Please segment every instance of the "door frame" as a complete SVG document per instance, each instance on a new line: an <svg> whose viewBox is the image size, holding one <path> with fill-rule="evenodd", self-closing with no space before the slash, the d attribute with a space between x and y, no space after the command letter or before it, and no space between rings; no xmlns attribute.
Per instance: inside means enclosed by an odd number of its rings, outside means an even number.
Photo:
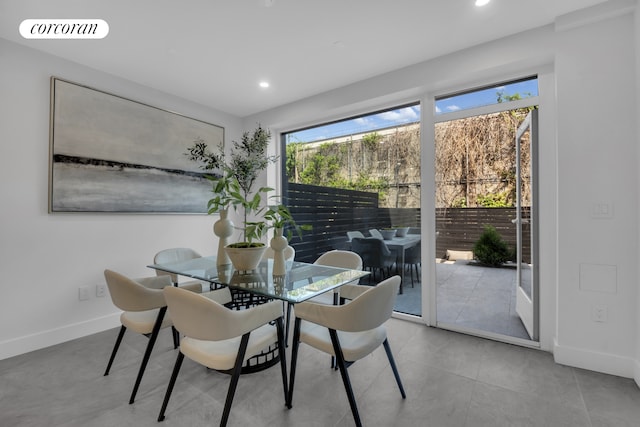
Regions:
<svg viewBox="0 0 640 427"><path fill-rule="evenodd" d="M422 220L421 226L423 230L435 230L435 143L435 124L441 121L446 121L533 106L540 106L543 98L539 96L448 113L444 116L435 116L435 104L436 98L450 94L464 92L465 90L444 90L428 93L422 101L421 116L421 136L422 155L421 164L423 175L423 192L421 196ZM464 328L448 324L438 324L437 317L437 297L435 260L435 237L429 238L423 231L423 242L422 263L424 267L422 273L422 281L428 285L423 289L422 304L423 309L422 320L426 325L473 335L498 341L534 348L541 348L540 335L534 340L528 340L490 332ZM537 73L539 92L543 86L547 89L550 81L546 72ZM537 254L539 250L539 236L536 232L535 241ZM538 194L538 183L536 178L536 187L534 196L537 204ZM535 229L539 230L538 226L539 218L535 214ZM511 79L493 79L494 84ZM539 153L536 153L535 170L539 171L537 166ZM536 305L540 306L540 292L538 292ZM537 317L538 330L541 330L539 313ZM473 92L473 85L467 89ZM491 83L482 86L491 86ZM535 311L540 312L539 308Z"/></svg>

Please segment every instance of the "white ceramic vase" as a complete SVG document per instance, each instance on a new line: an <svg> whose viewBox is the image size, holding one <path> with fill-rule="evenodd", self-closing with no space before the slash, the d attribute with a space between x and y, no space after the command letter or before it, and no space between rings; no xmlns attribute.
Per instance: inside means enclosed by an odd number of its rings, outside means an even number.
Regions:
<svg viewBox="0 0 640 427"><path fill-rule="evenodd" d="M232 235L234 231L234 224L228 217L228 211L225 209L219 211L220 219L215 222L213 228L214 233L219 239L217 255L217 265L219 266L231 264L231 261L225 249L225 248L229 243L229 239Z"/></svg>
<svg viewBox="0 0 640 427"><path fill-rule="evenodd" d="M288 245L288 241L283 235L283 228L275 228L274 231L274 236L270 242L270 247L274 250L273 267L273 276L283 276L286 274L286 270L285 257L284 252Z"/></svg>

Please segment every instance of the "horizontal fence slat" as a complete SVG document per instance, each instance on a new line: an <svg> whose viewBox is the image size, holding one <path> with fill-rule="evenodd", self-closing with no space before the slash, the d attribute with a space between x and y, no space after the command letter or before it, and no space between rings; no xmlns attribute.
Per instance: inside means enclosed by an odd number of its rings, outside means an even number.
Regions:
<svg viewBox="0 0 640 427"><path fill-rule="evenodd" d="M312 225L313 231L304 231L302 241L296 235L290 243L296 250L296 259L305 262L313 262L322 253L335 249L348 249L346 231L360 231L367 235L369 229L396 226L420 227L421 212L419 208L378 208L378 193L322 187L302 184L288 183L285 201L297 223ZM511 222L516 216L515 208L437 208L436 213L436 257L445 257L447 249L471 251L482 233L486 224L493 225L510 247L514 248L516 244L516 226ZM530 262L530 228L525 226L523 230L523 253L525 262ZM522 208L522 216L525 220L530 218L530 208Z"/></svg>

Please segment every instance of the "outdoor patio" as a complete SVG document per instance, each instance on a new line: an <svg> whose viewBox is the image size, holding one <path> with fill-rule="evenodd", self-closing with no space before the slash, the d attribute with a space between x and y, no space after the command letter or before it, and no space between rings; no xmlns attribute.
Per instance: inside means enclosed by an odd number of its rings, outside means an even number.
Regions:
<svg viewBox="0 0 640 427"><path fill-rule="evenodd" d="M512 268L493 268L474 265L467 261L445 262L439 260L436 264L437 296L437 319L439 323L444 323L496 333L529 340L527 332L515 311L516 280L516 270ZM422 282L416 281L412 289L408 272L404 278L403 293L397 297L395 311L416 315L422 314L421 302Z"/></svg>

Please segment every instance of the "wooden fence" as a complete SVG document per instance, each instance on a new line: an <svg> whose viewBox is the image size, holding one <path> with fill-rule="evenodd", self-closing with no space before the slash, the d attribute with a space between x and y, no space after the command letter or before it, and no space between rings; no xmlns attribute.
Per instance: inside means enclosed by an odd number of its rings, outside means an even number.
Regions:
<svg viewBox="0 0 640 427"><path fill-rule="evenodd" d="M436 241L436 257L445 258L447 248L453 250L472 251L474 245L484 230L485 225L493 225L511 249L516 248L516 226L511 222L516 216L516 208L437 208L436 213L436 230L438 234ZM530 262L530 224L523 224L523 262ZM522 208L522 219L530 220L530 208Z"/></svg>
<svg viewBox="0 0 640 427"><path fill-rule="evenodd" d="M320 254L333 249L343 249L348 247L346 232L357 230L366 233L369 229L389 227L393 225L420 226L419 209L396 209L378 208L378 194L374 193L308 185L288 183L286 201L297 224L309 224L313 226L313 230L309 232L304 232L302 241L295 236L290 243L296 250L296 260L307 262L313 262Z"/></svg>
<svg viewBox="0 0 640 427"><path fill-rule="evenodd" d="M313 262L320 254L333 249L343 249L348 247L346 231L362 231L366 236L369 229L396 226L420 227L420 208L378 208L378 193L373 193L300 184L288 183L286 202L298 224L309 224L313 226L313 231L304 232L302 240L294 236L290 244L296 249L296 261ZM483 230L485 224L493 225L512 249L516 243L515 226L511 221L515 216L515 208L438 208L436 212L436 230L438 234L436 241L436 257L444 257L447 249L471 251ZM523 253L528 261L530 235L528 226L525 225L523 237ZM529 219L529 209L523 209L523 217Z"/></svg>

